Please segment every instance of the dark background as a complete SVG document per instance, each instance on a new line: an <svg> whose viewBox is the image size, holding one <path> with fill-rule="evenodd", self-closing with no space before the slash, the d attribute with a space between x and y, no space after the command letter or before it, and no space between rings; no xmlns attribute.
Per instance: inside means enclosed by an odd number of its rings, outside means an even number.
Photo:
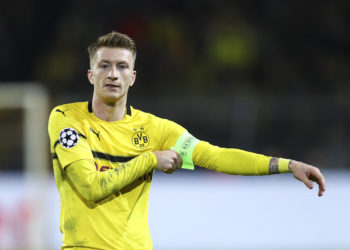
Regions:
<svg viewBox="0 0 350 250"><path fill-rule="evenodd" d="M92 88L85 75L89 65L86 47L99 36L114 30L128 34L136 41L138 53L136 62L137 80L130 92L129 103L135 107L175 121L187 128L195 136L220 146L239 148L259 153L301 160L318 166L322 169L349 168L350 108L349 39L350 1L281 1L277 0L251 1L106 1L63 0L59 1L0 1L0 83L39 82L50 92L50 110L56 105L68 102L89 100L92 95ZM3 170L20 170L23 162L20 156L23 150L18 142L22 135L21 110L0 110L2 138L0 156Z"/></svg>

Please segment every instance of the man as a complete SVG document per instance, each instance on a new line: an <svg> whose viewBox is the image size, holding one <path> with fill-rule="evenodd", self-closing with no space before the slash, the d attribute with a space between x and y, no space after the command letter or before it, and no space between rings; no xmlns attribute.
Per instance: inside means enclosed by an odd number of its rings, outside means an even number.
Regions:
<svg viewBox="0 0 350 250"><path fill-rule="evenodd" d="M124 34L113 32L101 37L88 48L91 67L88 71L88 79L94 87L92 102L81 102L62 105L53 109L49 121L49 131L55 179L61 197L61 211L60 228L63 234L63 249L153 249L147 221L148 213L148 198L152 176L155 169L170 173L181 167L190 168L196 165L227 174L258 175L292 172L296 178L305 183L309 188L313 187L313 180L319 184L319 197L325 190L325 180L317 168L300 162L256 154L236 149L220 148L195 138L182 127L171 121L159 118L131 107L127 105L127 96L129 88L134 84L136 76L134 65L136 57L136 47L134 41Z"/></svg>

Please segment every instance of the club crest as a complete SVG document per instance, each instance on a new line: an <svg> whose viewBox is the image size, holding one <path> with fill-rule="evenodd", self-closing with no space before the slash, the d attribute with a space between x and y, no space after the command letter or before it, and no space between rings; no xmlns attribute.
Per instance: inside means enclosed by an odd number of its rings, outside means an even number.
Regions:
<svg viewBox="0 0 350 250"><path fill-rule="evenodd" d="M132 137L132 141L133 145L140 149L147 148L149 146L150 140L149 136L143 131L145 130L142 130L135 132Z"/></svg>

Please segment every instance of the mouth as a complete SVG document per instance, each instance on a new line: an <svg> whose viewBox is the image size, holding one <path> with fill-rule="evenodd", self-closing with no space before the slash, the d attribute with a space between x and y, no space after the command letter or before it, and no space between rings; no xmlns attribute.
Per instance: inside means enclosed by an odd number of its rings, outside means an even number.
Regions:
<svg viewBox="0 0 350 250"><path fill-rule="evenodd" d="M105 87L109 89L116 89L120 88L120 86L116 84L108 83L110 84L106 84Z"/></svg>

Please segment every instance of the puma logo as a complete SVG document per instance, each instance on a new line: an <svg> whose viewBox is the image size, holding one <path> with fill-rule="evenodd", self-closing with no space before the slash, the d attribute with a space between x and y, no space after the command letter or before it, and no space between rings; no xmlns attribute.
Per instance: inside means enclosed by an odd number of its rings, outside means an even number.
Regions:
<svg viewBox="0 0 350 250"><path fill-rule="evenodd" d="M97 137L100 141L100 134L99 136L100 132L101 131L95 132L90 126L90 131L94 133Z"/></svg>
<svg viewBox="0 0 350 250"><path fill-rule="evenodd" d="M66 117L65 112L69 110L61 111L60 109L56 109L55 111L61 113Z"/></svg>

